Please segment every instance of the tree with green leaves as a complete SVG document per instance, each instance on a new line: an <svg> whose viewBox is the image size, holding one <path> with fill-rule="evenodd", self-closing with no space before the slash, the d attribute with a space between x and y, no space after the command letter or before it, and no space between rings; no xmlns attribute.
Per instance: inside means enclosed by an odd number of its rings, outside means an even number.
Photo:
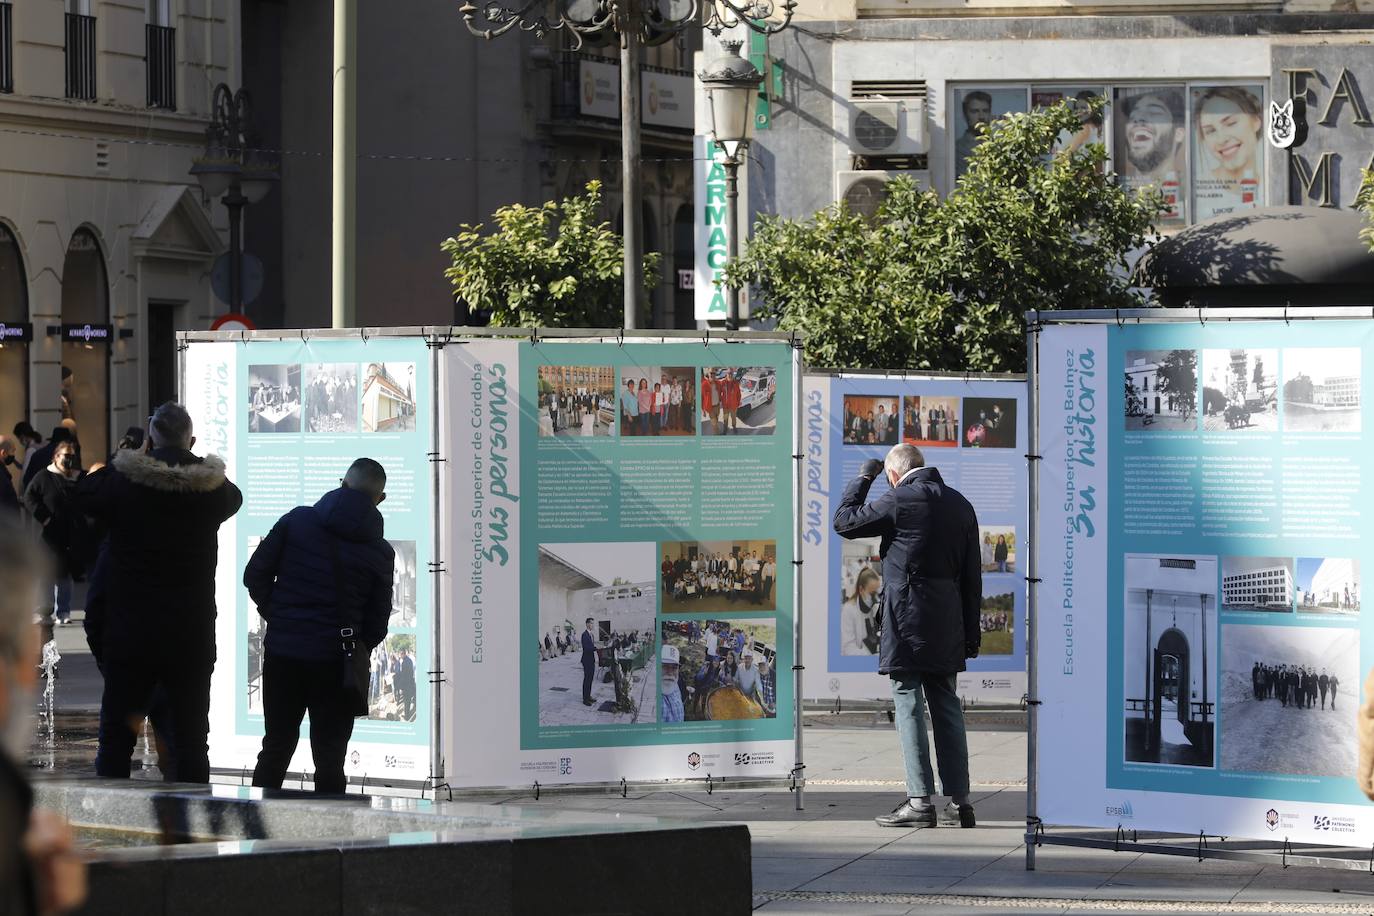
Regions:
<svg viewBox="0 0 1374 916"><path fill-rule="evenodd" d="M1355 201L1355 207L1364 213L1368 225L1360 232L1360 237L1370 248L1374 253L1374 170L1362 170L1362 182Z"/></svg>
<svg viewBox="0 0 1374 916"><path fill-rule="evenodd" d="M601 182L589 181L584 194L534 207L517 204L500 208L492 215L496 231L484 234L484 225L465 224L440 246L453 260L445 272L456 295L472 313L489 310L493 327L619 327L623 319L623 240L602 218ZM643 258L646 295L657 283L659 253L649 253Z"/></svg>
<svg viewBox="0 0 1374 916"><path fill-rule="evenodd" d="M801 221L761 216L741 257L725 267L726 283L753 285L754 317L776 320L779 328L805 333L808 362L819 366L1014 371L1025 369L1024 312L1033 309L1136 307L1145 303L1128 279L1127 256L1154 242L1154 220L1168 208L1157 190L1133 193L1119 186L1106 166L1106 151L1100 143L1057 153L1058 139L1081 128L1083 113L1067 100L1047 109L1009 115L991 124L952 193L943 200L900 177L888 185L886 199L871 220L839 204ZM1099 98L1090 107L1099 114L1104 103Z"/></svg>

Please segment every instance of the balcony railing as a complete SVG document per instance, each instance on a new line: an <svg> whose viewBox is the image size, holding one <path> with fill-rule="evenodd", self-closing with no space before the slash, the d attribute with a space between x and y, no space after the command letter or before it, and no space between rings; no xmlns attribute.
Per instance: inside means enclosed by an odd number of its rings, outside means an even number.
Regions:
<svg viewBox="0 0 1374 916"><path fill-rule="evenodd" d="M66 45L65 50L66 72L66 98L94 100L96 96L96 19L92 16L67 13L66 18Z"/></svg>
<svg viewBox="0 0 1374 916"><path fill-rule="evenodd" d="M148 108L176 110L176 71L175 28L148 24L146 28L146 75Z"/></svg>
<svg viewBox="0 0 1374 916"><path fill-rule="evenodd" d="M0 93L13 93L13 46L12 3L0 1Z"/></svg>

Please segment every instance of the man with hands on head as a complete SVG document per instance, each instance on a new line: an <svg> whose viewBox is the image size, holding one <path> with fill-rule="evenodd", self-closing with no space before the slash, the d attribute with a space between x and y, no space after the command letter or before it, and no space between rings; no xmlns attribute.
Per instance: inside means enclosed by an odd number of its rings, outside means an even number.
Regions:
<svg viewBox="0 0 1374 916"><path fill-rule="evenodd" d="M938 812L932 801L934 781L925 724L925 705L929 704L943 792L951 798L945 812L967 828L976 823L969 795L968 755L964 719L957 691L957 674L965 670L965 661L978 655L981 637L979 622L982 588L977 518L967 498L944 483L937 469L924 466L924 457L914 445L894 445L883 462L871 458L845 489L833 517L834 532L847 539L880 537L883 589L879 643L879 672L891 677L897 727L905 764L908 798L890 814L876 818L878 825L896 827L935 826ZM891 488L871 503L865 502L871 485L881 472Z"/></svg>

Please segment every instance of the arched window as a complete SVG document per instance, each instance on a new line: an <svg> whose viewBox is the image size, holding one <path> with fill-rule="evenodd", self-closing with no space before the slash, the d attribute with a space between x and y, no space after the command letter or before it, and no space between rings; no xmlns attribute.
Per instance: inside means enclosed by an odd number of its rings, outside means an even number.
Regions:
<svg viewBox="0 0 1374 916"><path fill-rule="evenodd" d="M0 434L8 434L16 422L29 419L29 345L25 342L12 339L5 343L6 335L0 335ZM28 282L18 240L8 226L0 222L0 325L16 326L29 323Z"/></svg>
<svg viewBox="0 0 1374 916"><path fill-rule="evenodd" d="M111 447L109 432L109 369L110 343L106 341L63 341L62 348L63 380L59 391L39 393L42 406L58 406L64 418L72 418L77 424L83 462L103 461ZM62 278L61 319L63 324L109 325L110 321L108 282L103 252L94 234L85 227L74 232L65 257Z"/></svg>

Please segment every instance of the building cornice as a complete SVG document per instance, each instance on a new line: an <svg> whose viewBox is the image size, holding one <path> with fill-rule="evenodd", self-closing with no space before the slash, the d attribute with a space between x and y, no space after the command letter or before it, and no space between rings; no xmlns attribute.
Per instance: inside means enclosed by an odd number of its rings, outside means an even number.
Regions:
<svg viewBox="0 0 1374 916"><path fill-rule="evenodd" d="M153 140L199 146L203 145L206 118L154 109L136 109L104 104L3 93L0 97L0 127L20 128L94 138Z"/></svg>

